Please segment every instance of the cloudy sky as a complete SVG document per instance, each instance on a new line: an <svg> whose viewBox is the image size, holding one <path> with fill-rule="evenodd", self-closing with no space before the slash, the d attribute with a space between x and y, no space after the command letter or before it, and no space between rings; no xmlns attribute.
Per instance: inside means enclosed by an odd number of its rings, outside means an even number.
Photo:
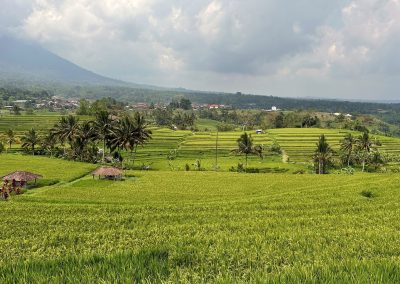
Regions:
<svg viewBox="0 0 400 284"><path fill-rule="evenodd" d="M100 74L132 82L174 87L183 87L192 89L250 93L280 96L305 97L322 97L356 99L400 99L400 0L187 0L0 0L0 33L12 34L35 41L57 54L77 64Z"/></svg>

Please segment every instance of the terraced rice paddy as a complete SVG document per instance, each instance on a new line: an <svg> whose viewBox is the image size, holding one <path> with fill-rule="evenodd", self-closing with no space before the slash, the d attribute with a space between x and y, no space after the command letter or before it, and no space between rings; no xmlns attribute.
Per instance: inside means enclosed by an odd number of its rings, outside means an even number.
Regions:
<svg viewBox="0 0 400 284"><path fill-rule="evenodd" d="M339 150L340 146L340 142L348 131L343 130L329 129L297 129L272 129L267 131L281 146L289 157L291 161L298 162L305 162L310 161L313 154L315 150L316 144L321 134L325 134L328 142L335 151ZM400 140L399 143L400 146Z"/></svg>
<svg viewBox="0 0 400 284"><path fill-rule="evenodd" d="M34 128L40 132L44 132L44 131L49 129L54 126L55 123L58 122L61 116L59 113L48 113L44 114L38 113L31 115L17 115L2 114L0 117L0 133L3 133L9 129L12 129L17 135L21 135L29 129ZM91 118L87 116L78 116L81 121L89 120Z"/></svg>
<svg viewBox="0 0 400 284"><path fill-rule="evenodd" d="M136 166L147 166L156 170L183 170L187 164L192 168L196 160L200 160L203 167L207 170L215 169L217 131L205 132L175 131L168 129L153 128L153 139L143 148L139 148L136 155ZM290 172L309 167L318 137L324 133L334 150L339 150L340 141L348 131L336 129L300 129L270 129L264 134L258 135L253 132L254 143L264 145L266 150L274 141L279 143L290 163L282 163L282 157L272 156L265 150L266 156L262 161L256 157L250 157L250 167L265 168L269 171L276 172L286 171ZM59 119L59 115L38 114L29 116L15 116L7 115L0 118L0 133L4 133L9 128L14 129L19 137L25 131L32 127L39 129L42 133L51 127ZM243 156L235 156L232 152L237 146L236 141L242 133L238 132L219 132L218 137L218 168L224 172L244 161ZM376 136L382 143L381 151L400 155L400 139L380 136ZM19 144L13 146L14 150L20 150ZM80 117L80 120L86 120L90 117ZM205 125L211 125L210 121L205 121ZM354 133L357 137L360 133ZM131 155L126 152L126 156Z"/></svg>
<svg viewBox="0 0 400 284"><path fill-rule="evenodd" d="M88 172L88 165L32 156L29 160L17 155L1 155L0 176L15 169L31 169L43 175L45 179L56 179L62 181L54 185L32 189L25 195L12 197L8 202L0 202L2 213L0 227L0 283L125 283L139 282L192 283L238 283L247 282L272 283L398 283L400 279L400 245L398 232L400 228L400 176L392 174L359 174L352 176L318 175L250 174L203 172L129 172L127 180L119 182L92 179ZM372 193L367 198L364 191Z"/></svg>
<svg viewBox="0 0 400 284"><path fill-rule="evenodd" d="M272 156L265 151L267 155L263 161L256 157L250 157L251 165L255 167L282 167L290 170L298 170L300 165L306 165L310 164L318 139L321 134L325 134L332 148L337 152L340 147L340 142L349 131L333 129L299 129L272 129L261 135L253 134L254 144L261 145L266 149L275 141L281 146L291 163L282 163L282 159ZM138 151L140 154L139 163L143 157L147 158L144 161L148 163L156 159L155 168L162 169L166 169L168 162L164 153L171 149L175 149L177 154L177 158L175 162L182 169L186 163L193 163L196 159L200 159L207 165L207 169L211 169L214 163L216 150L217 136L217 132L196 132L196 133L165 130L155 130L154 131L154 140L148 145ZM243 133L239 132L220 132L218 135L218 150L219 164L225 171L239 162L243 162L243 157L235 156L231 151L237 147L236 139ZM400 154L400 139L380 136L372 136L372 137L378 139L382 144L379 151L395 154ZM158 145L163 144L163 140L169 143L165 152L157 152L155 157L152 147ZM361 133L352 132L356 136Z"/></svg>

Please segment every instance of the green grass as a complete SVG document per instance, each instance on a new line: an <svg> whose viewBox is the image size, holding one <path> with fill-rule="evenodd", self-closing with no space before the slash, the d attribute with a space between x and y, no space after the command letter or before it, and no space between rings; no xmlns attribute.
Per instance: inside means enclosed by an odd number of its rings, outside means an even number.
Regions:
<svg viewBox="0 0 400 284"><path fill-rule="evenodd" d="M1 160L0 165L0 176L3 176L15 171L27 171L43 175L43 179L39 179L38 186L50 184L57 182L68 182L85 175L97 167L96 165L74 162L37 156L14 154L2 154L0 157Z"/></svg>
<svg viewBox="0 0 400 284"><path fill-rule="evenodd" d="M199 130L200 131L215 131L217 130L217 126L219 123L218 121L210 119L198 119L196 122L196 126Z"/></svg>
<svg viewBox="0 0 400 284"><path fill-rule="evenodd" d="M182 282L201 283L218 282L222 283L243 282L278 283L398 283L400 279L399 263L400 249L398 238L400 206L399 176L393 174L319 175L249 174L202 172L129 172L128 178L121 182L94 180L89 176L74 180L88 169L76 164L57 160L42 158L34 158L37 171L48 177L74 181L35 189L22 196L13 196L8 202L0 202L3 217L0 226L0 283L31 283L40 282L61 283ZM23 156L17 156L12 167L1 166L2 173L24 167L28 164ZM1 157L2 161L11 159L10 155ZM60 165L55 169L54 160Z"/></svg>

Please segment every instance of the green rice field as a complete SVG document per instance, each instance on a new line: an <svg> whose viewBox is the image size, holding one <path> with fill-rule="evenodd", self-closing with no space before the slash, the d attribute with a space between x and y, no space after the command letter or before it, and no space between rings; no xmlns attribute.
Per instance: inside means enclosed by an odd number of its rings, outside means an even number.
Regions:
<svg viewBox="0 0 400 284"><path fill-rule="evenodd" d="M343 175L243 174L224 172L128 171L125 180L117 182L93 179L90 172L95 166L54 159L3 153L0 157L0 176L15 170L30 170L43 175L44 181L56 181L50 185L44 182L20 196L13 196L7 201L0 201L2 216L0 224L0 283L261 283L398 283L400 279L400 218L400 177L395 174L358 174L351 176Z"/></svg>
<svg viewBox="0 0 400 284"><path fill-rule="evenodd" d="M202 120L198 123L212 131L204 131L196 132L166 129L153 127L153 138L143 148L139 148L136 157L135 168L145 167L154 170L183 170L188 166L194 171L196 161L199 160L204 170L211 170L228 171L240 163L244 163L244 157L235 155L232 151L237 147L236 141L243 132L238 131L232 132L219 132L217 141L217 133L211 120ZM279 173L285 172L289 173L301 170L312 171L311 159L320 134L325 134L330 144L334 150L339 150L340 141L348 131L338 129L294 128L292 129L268 129L265 134L256 135L253 131L249 131L254 139L254 144L263 145L266 150L264 160L254 156L249 158L249 167L261 169L262 172ZM22 116L6 115L0 116L0 137L9 128L14 129L19 137L27 130L34 127L43 133L54 125L56 121L60 118L59 114L50 113L38 114ZM372 136L383 142L380 151L393 154L400 154L400 139L381 136ZM268 148L274 141L278 142L284 152L284 157L268 154ZM21 152L19 140L12 148L10 152ZM218 164L216 167L216 146L218 146ZM80 117L80 120L86 120L90 117ZM360 133L354 133L357 137Z"/></svg>

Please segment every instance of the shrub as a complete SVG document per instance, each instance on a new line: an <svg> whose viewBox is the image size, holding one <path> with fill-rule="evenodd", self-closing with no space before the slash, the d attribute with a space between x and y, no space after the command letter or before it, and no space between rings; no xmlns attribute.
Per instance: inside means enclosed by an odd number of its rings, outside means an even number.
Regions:
<svg viewBox="0 0 400 284"><path fill-rule="evenodd" d="M272 144L269 148L270 152L272 152L274 154L282 154L282 150L280 144L276 141L274 140Z"/></svg>
<svg viewBox="0 0 400 284"><path fill-rule="evenodd" d="M176 159L177 154L177 150L175 149L173 150L171 150L167 156L167 160L171 161Z"/></svg>
<svg viewBox="0 0 400 284"><path fill-rule="evenodd" d="M197 159L193 165L196 171L203 171L206 169L204 168L203 168L201 164L201 160L198 159L198 161Z"/></svg>
<svg viewBox="0 0 400 284"><path fill-rule="evenodd" d="M217 126L218 131L222 132L233 131L235 130L236 126L237 125L225 123L219 123Z"/></svg>
<svg viewBox="0 0 400 284"><path fill-rule="evenodd" d="M363 190L360 194L364 197L369 198L373 198L374 196L373 192L368 190Z"/></svg>
<svg viewBox="0 0 400 284"><path fill-rule="evenodd" d="M345 167L347 168L342 168L340 173L344 174L353 175L355 172L354 168L350 167Z"/></svg>
<svg viewBox="0 0 400 284"><path fill-rule="evenodd" d="M237 167L233 166L228 170L231 172L245 172L245 169L243 163L239 162L237 166L235 166Z"/></svg>

